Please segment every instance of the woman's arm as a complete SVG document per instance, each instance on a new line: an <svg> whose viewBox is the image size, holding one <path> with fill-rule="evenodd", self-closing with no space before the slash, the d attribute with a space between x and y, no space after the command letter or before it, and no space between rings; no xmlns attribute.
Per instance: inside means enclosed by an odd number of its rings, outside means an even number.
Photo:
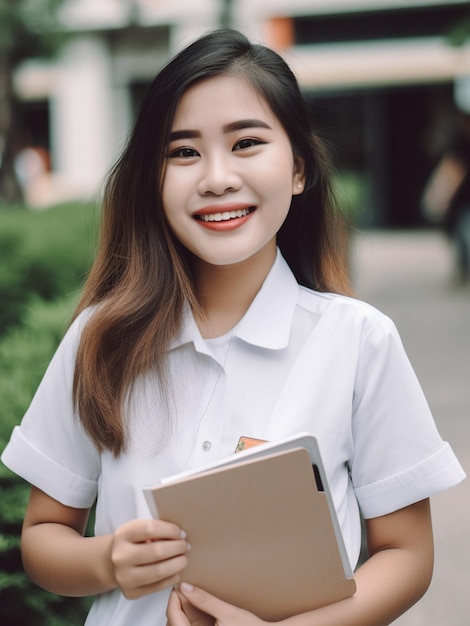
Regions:
<svg viewBox="0 0 470 626"><path fill-rule="evenodd" d="M299 626L309 623L316 626L383 626L392 622L420 599L427 589L432 577L434 554L431 518L429 500L425 500L388 515L365 521L370 558L355 573L357 588L355 595L348 599L319 609L313 613L314 619L310 621L303 616L299 616L286 621L290 626Z"/></svg>
<svg viewBox="0 0 470 626"><path fill-rule="evenodd" d="M429 501L425 500L388 515L366 521L366 526L370 557L355 574L357 586L356 594L352 597L316 610L281 621L284 626L383 626L388 625L415 603L425 592L430 582L433 568L433 540ZM179 590L191 604L220 621L225 626L255 626L264 623L253 615L219 600L201 590L182 584ZM172 626L186 626L191 623L184 616L173 593L172 603L168 611L168 623Z"/></svg>
<svg viewBox="0 0 470 626"><path fill-rule="evenodd" d="M131 600L179 583L179 573L187 564L185 553L189 547L179 526L159 520L134 520L118 528L115 533L96 537L83 537L90 510L67 507L36 488L32 487L22 533L22 554L25 571L39 585L56 594L71 596L97 595L120 587L125 596Z"/></svg>
<svg viewBox="0 0 470 626"><path fill-rule="evenodd" d="M456 155L449 153L443 157L431 175L429 180L426 184L421 201L424 212L427 217L434 222L442 220L448 210L453 197L457 192L467 173L467 167L464 161Z"/></svg>

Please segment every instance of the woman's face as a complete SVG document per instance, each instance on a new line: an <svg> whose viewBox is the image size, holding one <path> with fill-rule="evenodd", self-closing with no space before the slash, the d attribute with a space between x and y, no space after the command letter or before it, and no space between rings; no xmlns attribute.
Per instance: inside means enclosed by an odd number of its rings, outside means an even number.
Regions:
<svg viewBox="0 0 470 626"><path fill-rule="evenodd" d="M191 252L202 261L213 265L228 265L242 262L262 251L274 258L277 234L289 211L292 195L303 191L303 164L295 159L288 136L270 108L245 79L237 77L222 76L205 80L190 88L183 96L176 110L168 147L166 169L163 182L163 202L165 215L176 238Z"/></svg>

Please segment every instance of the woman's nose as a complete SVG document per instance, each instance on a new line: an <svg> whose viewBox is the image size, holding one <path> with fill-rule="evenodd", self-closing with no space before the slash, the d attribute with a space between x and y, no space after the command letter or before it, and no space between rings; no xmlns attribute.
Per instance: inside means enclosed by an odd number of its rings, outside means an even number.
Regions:
<svg viewBox="0 0 470 626"><path fill-rule="evenodd" d="M215 155L205 162L201 178L198 185L198 192L202 195L214 195L218 196L230 191L234 191L240 188L242 183L241 178L231 163L231 159L219 155Z"/></svg>

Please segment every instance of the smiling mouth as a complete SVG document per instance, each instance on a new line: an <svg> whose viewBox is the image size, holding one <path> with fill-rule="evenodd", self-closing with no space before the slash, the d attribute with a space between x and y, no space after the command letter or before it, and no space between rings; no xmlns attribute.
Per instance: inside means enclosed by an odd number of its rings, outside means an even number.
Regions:
<svg viewBox="0 0 470 626"><path fill-rule="evenodd" d="M220 222L229 221L233 219L245 217L254 211L256 207L250 207L246 208L222 212L217 212L212 214L194 215L195 219L205 222Z"/></svg>

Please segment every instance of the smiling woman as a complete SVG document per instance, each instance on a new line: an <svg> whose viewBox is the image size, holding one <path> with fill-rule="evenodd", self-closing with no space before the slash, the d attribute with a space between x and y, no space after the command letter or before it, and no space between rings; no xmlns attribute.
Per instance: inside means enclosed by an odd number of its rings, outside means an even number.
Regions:
<svg viewBox="0 0 470 626"><path fill-rule="evenodd" d="M312 130L309 112L292 72L279 55L233 31L216 31L192 43L161 70L149 89L125 151L111 173L105 193L100 247L76 314L20 426L16 428L1 459L33 486L22 533L22 556L29 576L48 590L65 595L97 595L86 625L192 626L219 623L229 626L261 625L259 617L183 583L193 538L170 520L152 519L141 488L166 476L206 465L234 453L240 437L273 441L305 430L317 439L351 567L357 566L361 542L361 512L365 520L370 559L355 571L356 596L284 620L287 626L382 626L393 621L423 594L431 577L433 557L429 496L462 480L464 474L449 445L441 439L393 323L374 308L349 296L345 230L331 196L329 154ZM95 537L83 537L89 511L96 499ZM294 518L283 540L302 546Z"/></svg>
<svg viewBox="0 0 470 626"><path fill-rule="evenodd" d="M286 132L269 108L246 79L234 76L220 76L205 80L191 87L181 98L175 113L168 152L169 156L163 186L163 206L170 228L180 243L194 255L194 269L198 291L206 293L204 264L223 266L245 261L255 254L268 270L272 265L276 254L276 236L288 214L293 196L302 192L304 181L304 167L302 159L294 157L292 146Z"/></svg>

